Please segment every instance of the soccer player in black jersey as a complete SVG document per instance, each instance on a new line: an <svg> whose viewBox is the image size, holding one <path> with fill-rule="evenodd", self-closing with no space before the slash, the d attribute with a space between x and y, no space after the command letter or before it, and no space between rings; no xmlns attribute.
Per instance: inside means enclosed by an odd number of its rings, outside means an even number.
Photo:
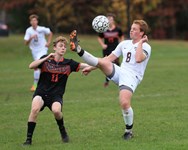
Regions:
<svg viewBox="0 0 188 150"><path fill-rule="evenodd" d="M67 80L71 72L77 72L81 69L82 69L89 65L84 63L80 63L73 60L64 58L64 54L66 53L66 49L67 41L65 37L59 36L54 40L53 44L53 48L55 52L56 53L50 53L49 55L45 55L43 56L38 60L33 61L29 66L30 69L40 68L41 70L40 78L38 83L37 88L33 96L31 111L28 120L27 136L26 141L22 144L25 145L31 145L32 143L32 138L33 134L36 124L37 117L40 111L42 111L46 106L51 110L54 115L56 121L60 132L62 141L64 142L68 142L69 138L65 128L64 123L62 112L62 106L63 102L62 98L65 91Z"/></svg>
<svg viewBox="0 0 188 150"><path fill-rule="evenodd" d="M102 48L103 57L110 55L111 53L116 47L119 43L120 42L124 40L124 35L120 27L116 26L115 19L115 15L111 13L109 13L108 12L107 17L109 21L109 28L106 32L100 33L99 33L98 37L98 41L100 44ZM104 87L107 87L109 84L109 80L106 78L105 80ZM117 59L113 62L119 66L120 62L119 64L119 59Z"/></svg>

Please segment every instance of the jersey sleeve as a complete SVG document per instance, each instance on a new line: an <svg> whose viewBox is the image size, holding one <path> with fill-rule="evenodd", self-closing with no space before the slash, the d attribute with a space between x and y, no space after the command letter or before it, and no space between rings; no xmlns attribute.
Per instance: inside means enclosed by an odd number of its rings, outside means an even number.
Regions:
<svg viewBox="0 0 188 150"><path fill-rule="evenodd" d="M124 42L123 40L122 42L120 42L114 51L111 52L116 56L119 57L122 55L122 46Z"/></svg>
<svg viewBox="0 0 188 150"><path fill-rule="evenodd" d="M25 33L24 40L28 41L30 37L30 35L28 29L27 29Z"/></svg>
<svg viewBox="0 0 188 150"><path fill-rule="evenodd" d="M145 43L143 45L143 49L144 53L146 56L146 58L150 57L151 53L151 46L149 44Z"/></svg>
<svg viewBox="0 0 188 150"><path fill-rule="evenodd" d="M37 67L41 69L43 65L44 62L42 63ZM45 55L41 56L40 60L41 59L44 58L48 55Z"/></svg>
<svg viewBox="0 0 188 150"><path fill-rule="evenodd" d="M71 72L78 72L80 68L80 63L75 61L71 59L70 68L71 66Z"/></svg>
<svg viewBox="0 0 188 150"><path fill-rule="evenodd" d="M120 38L123 34L122 30L120 29L122 28L118 28L118 35Z"/></svg>
<svg viewBox="0 0 188 150"><path fill-rule="evenodd" d="M43 32L47 35L50 34L51 31L50 28L44 27L42 27Z"/></svg>
<svg viewBox="0 0 188 150"><path fill-rule="evenodd" d="M104 34L102 33L98 33L98 37L103 38L104 38Z"/></svg>

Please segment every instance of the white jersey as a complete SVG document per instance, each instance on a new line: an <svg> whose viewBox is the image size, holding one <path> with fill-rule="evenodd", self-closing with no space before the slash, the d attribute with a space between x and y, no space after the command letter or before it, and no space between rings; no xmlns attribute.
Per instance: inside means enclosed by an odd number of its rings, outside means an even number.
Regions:
<svg viewBox="0 0 188 150"><path fill-rule="evenodd" d="M29 48L34 52L39 51L43 51L43 50L47 51L48 49L45 45L47 42L45 36L49 34L50 34L51 30L50 32L50 29L42 26L37 26L36 30L34 30L32 26L28 28L27 28L24 38L24 40L29 40L32 35L37 34L37 38L31 40L29 44Z"/></svg>
<svg viewBox="0 0 188 150"><path fill-rule="evenodd" d="M120 67L122 72L128 72L137 78L141 81L143 78L146 67L151 54L151 48L149 44L147 43L143 43L142 47L145 54L146 54L146 58L143 62L139 63L136 62L135 57L136 49L138 45L138 43L133 44L132 41L133 40L126 40L119 43L119 44L113 52L112 52L115 56L120 57L122 55L123 55L123 59Z"/></svg>

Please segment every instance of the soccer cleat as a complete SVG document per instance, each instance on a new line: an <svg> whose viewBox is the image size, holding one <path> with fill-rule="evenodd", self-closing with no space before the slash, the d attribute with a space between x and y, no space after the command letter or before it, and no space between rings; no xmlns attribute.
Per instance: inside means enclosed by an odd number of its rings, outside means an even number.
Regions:
<svg viewBox="0 0 188 150"><path fill-rule="evenodd" d="M133 133L131 132L125 132L123 136L123 139L128 140L132 138L133 138Z"/></svg>
<svg viewBox="0 0 188 150"><path fill-rule="evenodd" d="M62 135L61 134L62 140L64 143L68 143L69 141L69 136L66 134Z"/></svg>
<svg viewBox="0 0 188 150"><path fill-rule="evenodd" d="M62 138L62 142L67 143L69 142L69 137L64 127L62 127L64 128L60 130L61 138Z"/></svg>
<svg viewBox="0 0 188 150"><path fill-rule="evenodd" d="M79 52L77 51L82 49L81 48L78 44L79 40L77 38L77 32L78 31L74 30L70 33L70 48L72 51Z"/></svg>
<svg viewBox="0 0 188 150"><path fill-rule="evenodd" d="M36 90L36 86L34 85L32 85L32 87L30 89L31 92L34 92Z"/></svg>
<svg viewBox="0 0 188 150"><path fill-rule="evenodd" d="M23 146L28 146L32 144L32 141L30 140L26 140L23 144Z"/></svg>

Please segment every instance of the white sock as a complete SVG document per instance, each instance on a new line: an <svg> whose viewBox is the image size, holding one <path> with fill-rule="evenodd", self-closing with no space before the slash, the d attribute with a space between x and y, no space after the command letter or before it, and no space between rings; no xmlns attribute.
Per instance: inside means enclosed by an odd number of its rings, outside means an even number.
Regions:
<svg viewBox="0 0 188 150"><path fill-rule="evenodd" d="M84 51L83 55L81 57L86 63L92 66L97 66L98 62L98 58L92 55L86 51Z"/></svg>
<svg viewBox="0 0 188 150"><path fill-rule="evenodd" d="M133 111L132 107L131 107L126 110L122 110L123 117L124 119L125 125L132 126L133 124L133 114L134 116Z"/></svg>
<svg viewBox="0 0 188 150"><path fill-rule="evenodd" d="M34 84L37 84L40 76L40 69L36 69L38 70L34 70Z"/></svg>

